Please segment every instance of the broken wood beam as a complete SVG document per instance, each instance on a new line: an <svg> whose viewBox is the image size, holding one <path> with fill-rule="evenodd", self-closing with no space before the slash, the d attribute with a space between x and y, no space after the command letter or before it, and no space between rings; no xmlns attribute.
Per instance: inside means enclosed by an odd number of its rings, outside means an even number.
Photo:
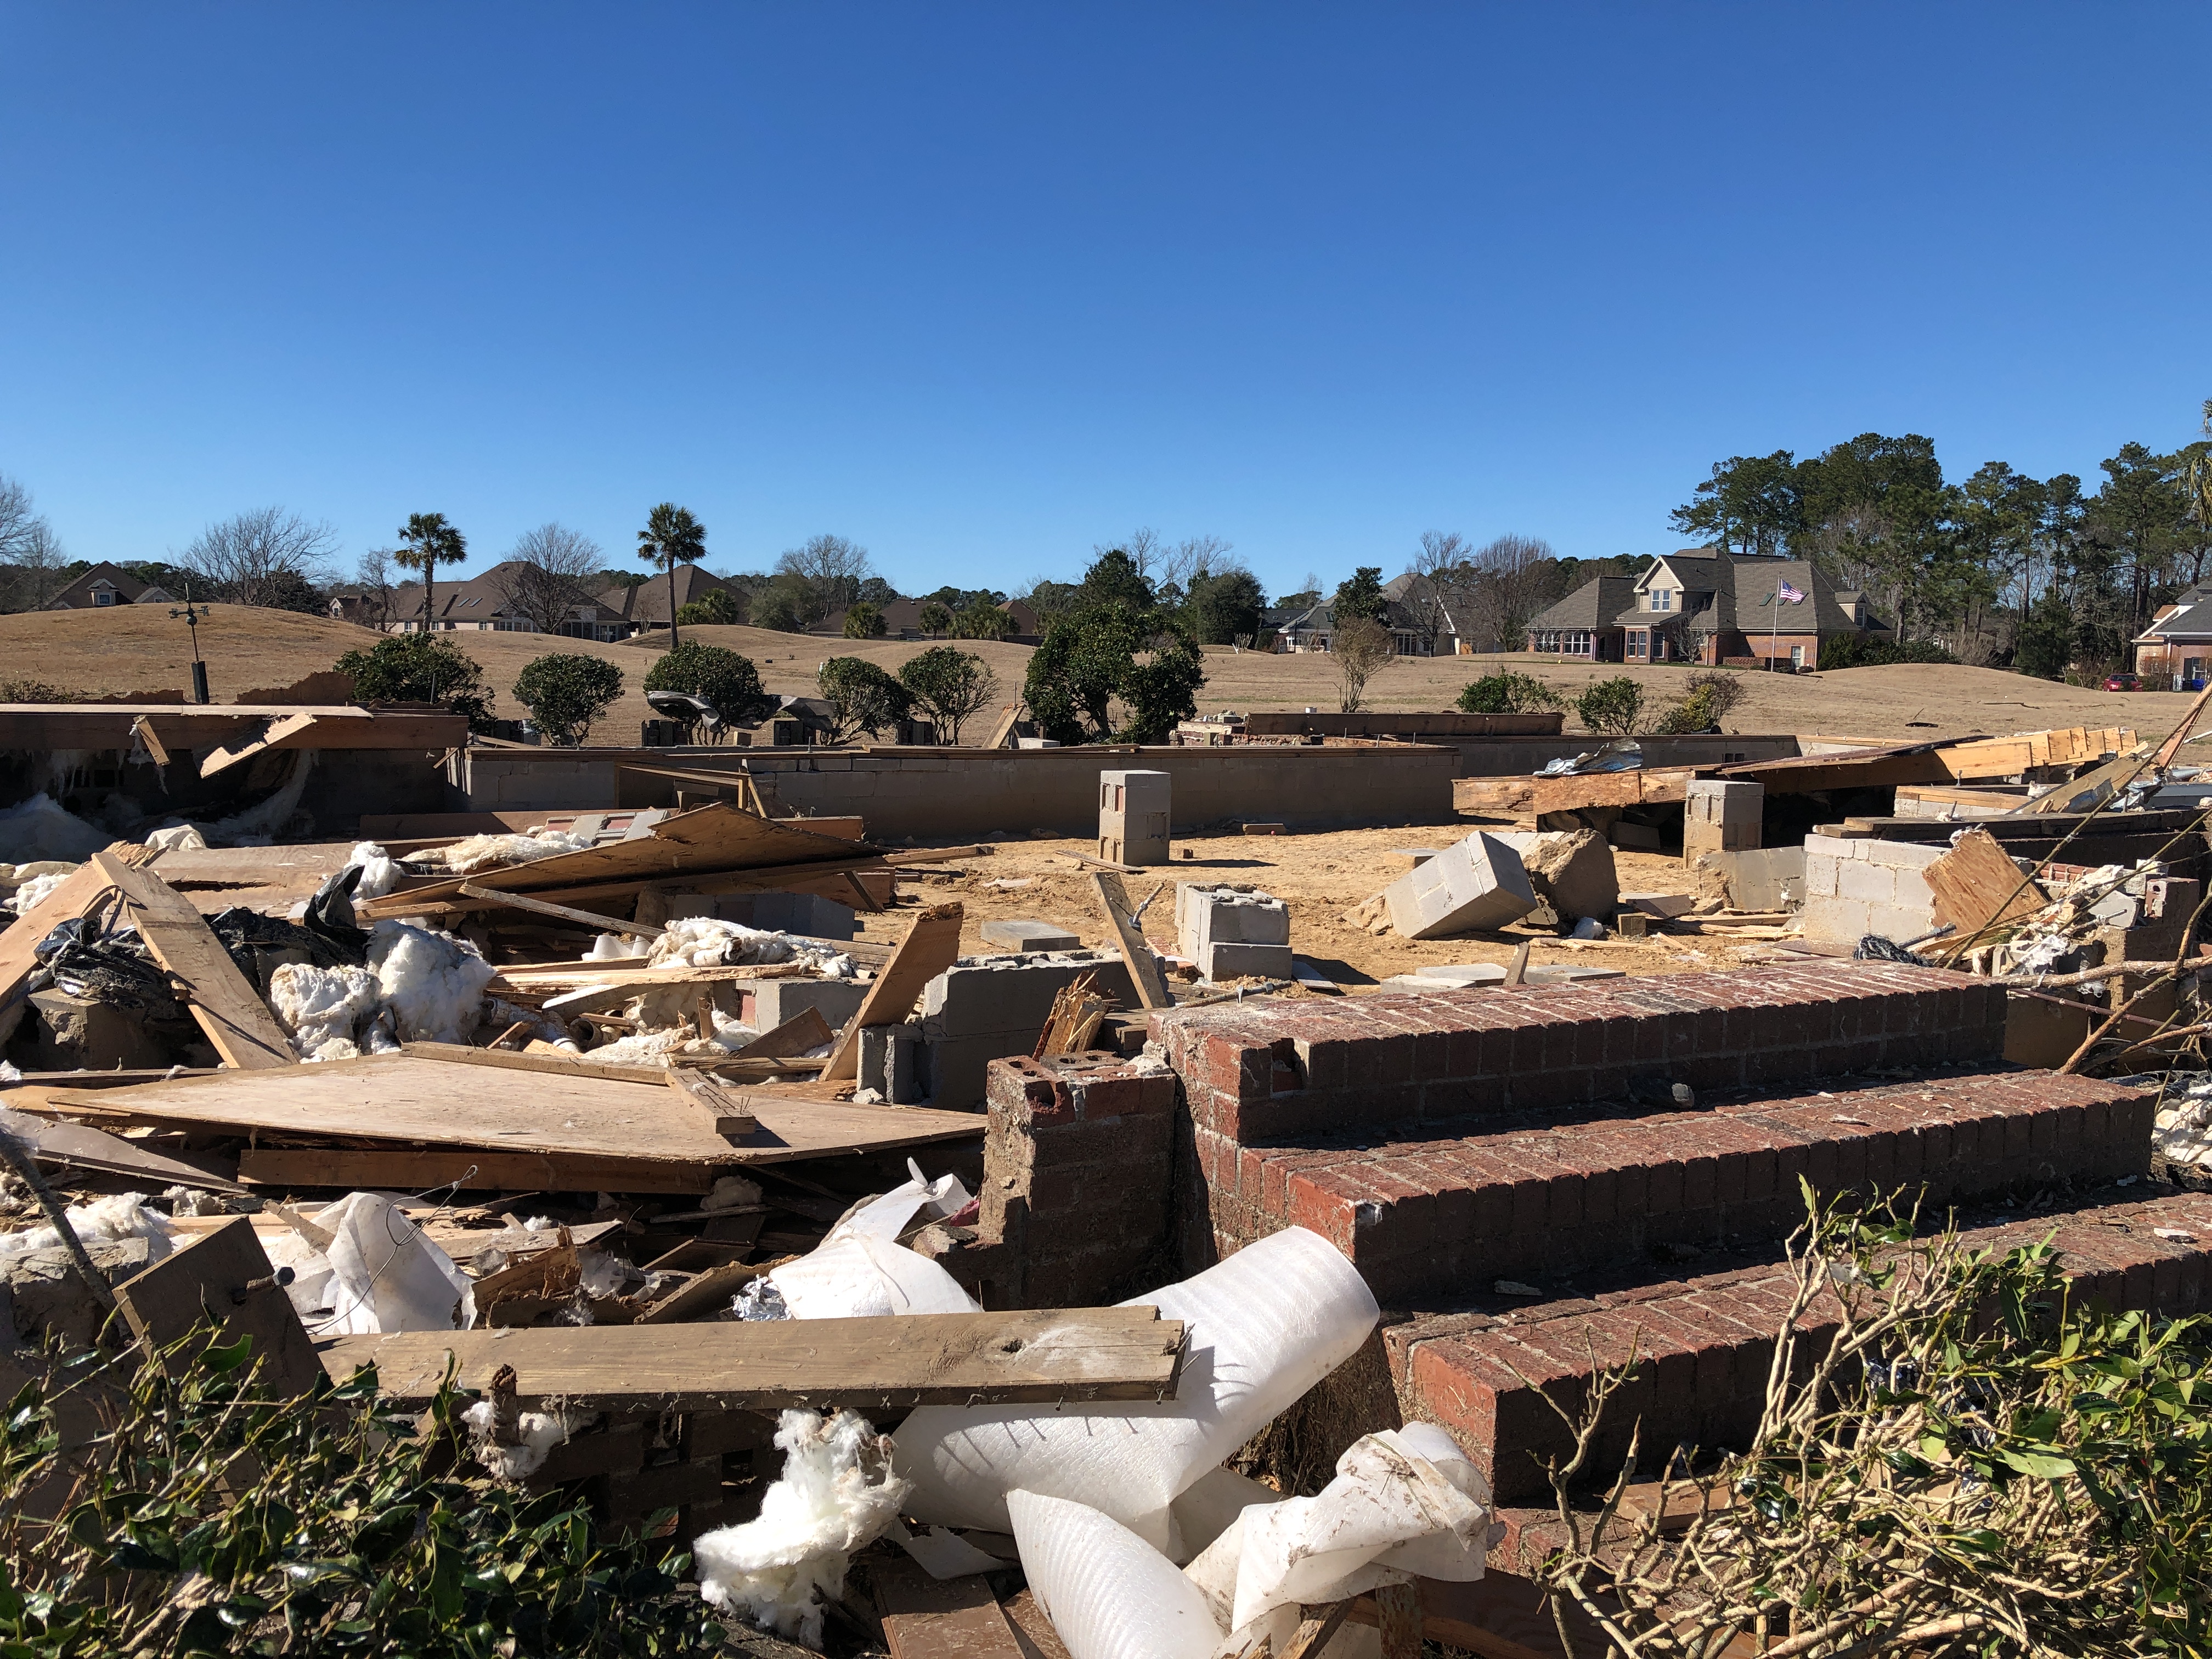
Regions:
<svg viewBox="0 0 2212 1659"><path fill-rule="evenodd" d="M670 1066L664 1075L666 1085L715 1133L733 1140L749 1138L757 1129L757 1121L744 1105L742 1100L708 1079L680 1066Z"/></svg>
<svg viewBox="0 0 2212 1659"><path fill-rule="evenodd" d="M1148 1306L867 1318L503 1329L335 1337L317 1344L324 1369L343 1382L360 1365L375 1364L382 1393L397 1402L428 1402L443 1387L450 1362L458 1365L457 1388L482 1391L501 1366L513 1367L516 1397L527 1402L557 1399L567 1409L633 1412L781 1409L848 1405L880 1411L924 1405L1156 1400L1173 1397L1183 1347L1184 1327Z"/></svg>
<svg viewBox="0 0 2212 1659"><path fill-rule="evenodd" d="M1141 1006L1148 1010L1166 1008L1174 1006L1158 959L1138 926L1121 875L1105 868L1092 873L1095 893L1131 975Z"/></svg>
<svg viewBox="0 0 2212 1659"><path fill-rule="evenodd" d="M820 1075L824 1082L844 1082L858 1077L860 1032L864 1029L904 1023L927 982L957 962L963 909L955 902L922 911L869 988L860 1008L846 1024Z"/></svg>
<svg viewBox="0 0 2212 1659"><path fill-rule="evenodd" d="M464 881L458 890L465 896L485 901L494 905L511 908L578 923L598 932L621 933L633 937L655 939L662 936L666 929L651 924L611 917L522 895L489 890Z"/></svg>

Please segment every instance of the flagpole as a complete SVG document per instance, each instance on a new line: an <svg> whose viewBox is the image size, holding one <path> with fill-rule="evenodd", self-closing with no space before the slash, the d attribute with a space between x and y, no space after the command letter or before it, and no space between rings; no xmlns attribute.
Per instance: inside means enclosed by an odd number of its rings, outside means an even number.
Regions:
<svg viewBox="0 0 2212 1659"><path fill-rule="evenodd" d="M1778 586L1772 600L1774 609L1770 643L1769 672L1772 671L1778 649L1778 621L1781 605L1781 579L1778 572Z"/></svg>

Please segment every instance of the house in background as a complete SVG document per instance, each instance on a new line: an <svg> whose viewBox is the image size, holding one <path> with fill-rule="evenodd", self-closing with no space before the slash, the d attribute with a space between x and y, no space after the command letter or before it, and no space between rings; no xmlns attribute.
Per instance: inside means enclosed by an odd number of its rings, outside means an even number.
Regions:
<svg viewBox="0 0 2212 1659"><path fill-rule="evenodd" d="M623 639L641 633L671 627L669 572L657 571L636 586L612 585L593 597L609 627L619 625L620 632L596 635L600 638ZM746 593L695 564L685 563L674 568L676 609L702 600L708 592L720 591L730 594L742 617L750 611Z"/></svg>
<svg viewBox="0 0 2212 1659"><path fill-rule="evenodd" d="M2136 671L2147 684L2157 682L2177 690L2188 689L2190 682L2204 679L2212 669L2212 581L2191 586L2170 605L2161 606L2143 632L2133 641Z"/></svg>
<svg viewBox="0 0 2212 1659"><path fill-rule="evenodd" d="M140 580L113 563L100 562L82 572L46 604L46 610L97 609L139 603L181 603L180 599L162 587Z"/></svg>
<svg viewBox="0 0 2212 1659"><path fill-rule="evenodd" d="M1328 653L1336 627L1333 602L1326 601L1284 617L1276 623L1273 650L1280 653ZM1429 654L1429 641L1406 605L1399 600L1386 599L1380 620L1390 633L1396 655L1418 656Z"/></svg>
<svg viewBox="0 0 2212 1659"><path fill-rule="evenodd" d="M435 616L428 620L428 632L540 632L538 623L516 600L524 562L507 560L474 578L438 582L435 590ZM607 641L623 639L636 630L604 601L579 591L554 631L560 635ZM403 634L425 631L426 587L410 582L392 591L392 619L386 624L387 631ZM331 613L343 620L368 619L372 603L359 593L333 597Z"/></svg>
<svg viewBox="0 0 2212 1659"><path fill-rule="evenodd" d="M1592 661L1699 663L1708 665L1818 666L1821 642L1841 635L1890 635L1856 590L1838 591L1808 560L1735 556L1721 549L1698 548L1656 557L1636 577L1599 576L1540 615L1529 625L1527 649L1532 653L1581 657Z"/></svg>
<svg viewBox="0 0 2212 1659"><path fill-rule="evenodd" d="M1471 632L1472 617L1463 622L1457 611L1452 589L1437 585L1427 575L1408 571L1382 586L1384 598L1395 604L1424 636L1419 652L1401 654L1445 655L1474 654L1476 647ZM1425 636L1431 620L1438 624L1433 638Z"/></svg>

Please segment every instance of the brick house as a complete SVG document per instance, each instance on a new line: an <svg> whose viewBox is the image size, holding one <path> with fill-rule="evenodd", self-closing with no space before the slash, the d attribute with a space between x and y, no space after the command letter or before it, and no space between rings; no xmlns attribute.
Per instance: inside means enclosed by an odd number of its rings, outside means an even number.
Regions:
<svg viewBox="0 0 2212 1659"><path fill-rule="evenodd" d="M1656 556L1636 578L1599 576L1532 620L1526 648L1534 653L1583 657L1595 661L1730 663L1753 666L1768 661L1807 668L1817 666L1822 641L1842 635L1889 635L1889 628L1873 617L1862 592L1837 589L1809 560L1738 557L1721 550L1704 548Z"/></svg>
<svg viewBox="0 0 2212 1659"><path fill-rule="evenodd" d="M2204 679L2212 669L2212 583L2202 583L2190 588L2172 603L2160 607L2144 631L2133 641L2136 672L2147 682L2188 690L2190 682Z"/></svg>
<svg viewBox="0 0 2212 1659"><path fill-rule="evenodd" d="M428 632L493 631L539 633L539 626L514 598L523 561L506 561L473 578L437 583L435 592L435 616L428 622ZM639 631L608 603L608 595L587 596L580 592L555 630L560 635L611 642ZM393 617L387 631L402 634L425 631L426 589L411 582L393 591ZM355 619L344 608L346 595L331 599L331 615L348 620Z"/></svg>

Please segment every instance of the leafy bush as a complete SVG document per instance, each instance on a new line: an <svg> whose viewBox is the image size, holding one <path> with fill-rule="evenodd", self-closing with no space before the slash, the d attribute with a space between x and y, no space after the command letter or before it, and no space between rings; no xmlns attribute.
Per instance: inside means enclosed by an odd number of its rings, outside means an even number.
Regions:
<svg viewBox="0 0 2212 1659"><path fill-rule="evenodd" d="M945 603L935 601L923 604L918 613L918 623L926 634L933 636L945 633L952 624L954 613Z"/></svg>
<svg viewBox="0 0 2212 1659"><path fill-rule="evenodd" d="M1530 675L1502 670L1484 676L1467 685L1457 697L1457 708L1469 713L1522 713L1554 711L1563 708L1563 701L1556 692Z"/></svg>
<svg viewBox="0 0 2212 1659"><path fill-rule="evenodd" d="M1655 728L1658 732L1679 734L1718 731L1722 717L1739 704L1747 694L1738 678L1723 671L1705 670L1690 675L1685 683L1686 694L1682 702L1662 715Z"/></svg>
<svg viewBox="0 0 2212 1659"><path fill-rule="evenodd" d="M1069 744L1108 741L1156 743L1195 712L1194 691L1204 683L1201 653L1173 624L1123 601L1108 599L1056 618L1030 660L1024 696L1045 737ZM1122 717L1118 729L1114 714L1117 702Z"/></svg>
<svg viewBox="0 0 2212 1659"><path fill-rule="evenodd" d="M550 743L558 746L578 746L623 694L623 675L617 665L596 656L578 653L550 653L531 660L517 677L514 691Z"/></svg>
<svg viewBox="0 0 2212 1659"><path fill-rule="evenodd" d="M1640 683L1630 677L1623 676L1594 683L1576 697L1574 707L1577 716L1589 732L1623 737L1637 732L1642 719L1644 694Z"/></svg>
<svg viewBox="0 0 2212 1659"><path fill-rule="evenodd" d="M1955 660L1952 653L1942 646L1930 641L1882 641L1863 634L1842 635L1823 641L1819 647L1817 667L1823 670L1905 664L1953 664Z"/></svg>
<svg viewBox="0 0 2212 1659"><path fill-rule="evenodd" d="M846 610L842 633L846 639L863 640L879 637L887 632L887 623L881 608L873 603L854 603Z"/></svg>
<svg viewBox="0 0 2212 1659"><path fill-rule="evenodd" d="M0 679L0 703L54 703L72 701L76 696L45 682L28 678Z"/></svg>
<svg viewBox="0 0 2212 1659"><path fill-rule="evenodd" d="M952 620L952 631L957 637L988 640L1001 639L1015 630L1012 618L995 605L978 599L963 609Z"/></svg>
<svg viewBox="0 0 2212 1659"><path fill-rule="evenodd" d="M465 717L472 731L489 731L493 720L494 695L483 686L482 667L441 634L412 633L382 636L374 647L347 652L336 661L335 670L351 678L356 699L366 702L432 702Z"/></svg>
<svg viewBox="0 0 2212 1659"><path fill-rule="evenodd" d="M738 598L726 589L709 589L702 598L687 603L679 608L676 619L679 625L741 625L746 621L746 608Z"/></svg>
<svg viewBox="0 0 2212 1659"><path fill-rule="evenodd" d="M687 641L662 654L644 679L644 690L679 691L702 698L726 721L741 724L761 712L769 702L753 660L727 648Z"/></svg>
<svg viewBox="0 0 2212 1659"><path fill-rule="evenodd" d="M491 1482L470 1459L450 1383L422 1421L378 1405L373 1370L337 1385L319 1378L310 1398L275 1398L259 1387L248 1340L210 1347L204 1330L121 1378L94 1358L25 1385L0 1419L0 1650L21 1659L69 1659L83 1654L279 1654L608 1659L716 1652L726 1634L682 1581L690 1565L678 1538L619 1542L602 1536L588 1509L560 1492L533 1496ZM94 1455L65 1455L57 1419L94 1415L112 1419ZM70 1503L57 1518L41 1518L37 1498L74 1480Z"/></svg>
<svg viewBox="0 0 2212 1659"><path fill-rule="evenodd" d="M895 726L908 714L914 699L907 688L877 664L854 656L826 659L817 669L815 679L822 696L832 703L835 712L830 743L843 743L864 731L873 736Z"/></svg>
<svg viewBox="0 0 2212 1659"><path fill-rule="evenodd" d="M908 659L899 671L899 682L937 727L939 740L957 744L962 724L999 697L999 684L995 675L981 658L946 645L930 648Z"/></svg>

